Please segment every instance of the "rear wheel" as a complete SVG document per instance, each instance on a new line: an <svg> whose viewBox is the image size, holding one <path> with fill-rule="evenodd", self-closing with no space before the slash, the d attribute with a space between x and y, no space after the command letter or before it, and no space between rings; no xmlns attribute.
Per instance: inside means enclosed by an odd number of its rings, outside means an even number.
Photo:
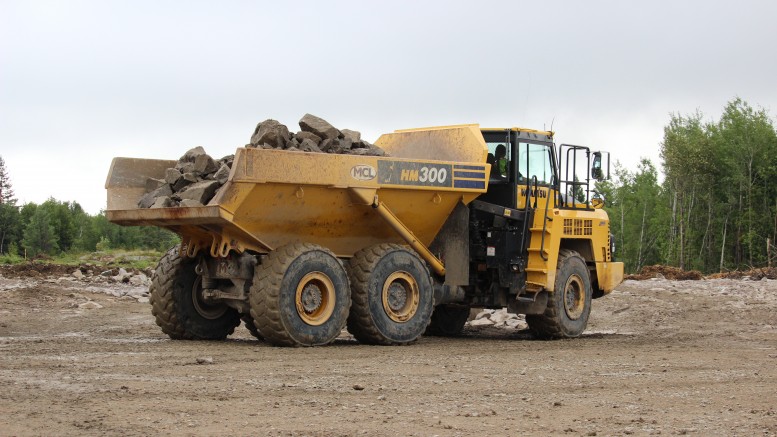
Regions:
<svg viewBox="0 0 777 437"><path fill-rule="evenodd" d="M357 252L347 265L348 273L351 280L351 287L353 305L348 320L348 330L359 341L367 344L394 345L410 343L418 338L428 326L433 307L433 297L431 277L425 265L416 254L401 246L393 244L380 244Z"/></svg>
<svg viewBox="0 0 777 437"><path fill-rule="evenodd" d="M341 262L329 250L313 244L295 243L280 248L268 255L261 265L256 267L253 283L249 294L250 312L258 330L267 341L276 346L310 346L327 344L333 341L344 328L350 307L350 290L347 274Z"/></svg>
<svg viewBox="0 0 777 437"><path fill-rule="evenodd" d="M202 278L194 271L198 260L181 256L178 245L168 251L159 262L153 274L150 289L150 302L152 306L152 313L164 333L174 339L197 339L218 340L223 339L234 332L235 327L240 324L240 316L237 311L221 303L209 302L203 298Z"/></svg>
<svg viewBox="0 0 777 437"><path fill-rule="evenodd" d="M560 251L553 293L549 296L547 307L542 315L526 315L526 322L537 337L546 339L555 338L571 338L580 336L586 328L591 308L592 290L589 272L584 260L577 252L564 249Z"/></svg>
<svg viewBox="0 0 777 437"><path fill-rule="evenodd" d="M431 317L431 322L423 335L438 336L442 336L447 337L460 335L469 317L470 311L470 307L458 305L443 304L435 307Z"/></svg>

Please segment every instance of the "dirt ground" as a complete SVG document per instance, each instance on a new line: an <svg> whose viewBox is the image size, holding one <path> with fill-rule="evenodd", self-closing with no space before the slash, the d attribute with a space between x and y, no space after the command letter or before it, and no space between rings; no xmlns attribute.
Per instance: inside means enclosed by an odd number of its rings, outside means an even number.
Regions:
<svg viewBox="0 0 777 437"><path fill-rule="evenodd" d="M777 280L720 279L693 281L648 280L627 281L609 296L595 301L588 329L581 339L537 342L519 324L519 328L468 327L461 338L422 337L415 345L400 347L362 346L344 334L332 347L279 349L254 340L243 326L225 342L171 341L155 325L141 286L119 283L91 283L52 271L30 276L6 271L0 278L0 435L314 435L420 436L517 435L777 435Z"/></svg>

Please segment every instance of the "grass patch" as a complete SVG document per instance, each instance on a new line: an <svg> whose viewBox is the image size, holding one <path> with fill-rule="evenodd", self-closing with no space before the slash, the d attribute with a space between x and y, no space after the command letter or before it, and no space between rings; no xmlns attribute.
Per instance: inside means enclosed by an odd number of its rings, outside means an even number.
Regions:
<svg viewBox="0 0 777 437"><path fill-rule="evenodd" d="M0 255L0 264L5 264L12 265L21 263L25 261L23 257L16 255L10 254L6 254L4 255Z"/></svg>

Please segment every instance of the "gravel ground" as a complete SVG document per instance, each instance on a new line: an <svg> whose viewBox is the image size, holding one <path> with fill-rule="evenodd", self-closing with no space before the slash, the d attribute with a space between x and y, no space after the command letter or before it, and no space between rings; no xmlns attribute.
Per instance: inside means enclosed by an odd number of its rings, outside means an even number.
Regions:
<svg viewBox="0 0 777 437"><path fill-rule="evenodd" d="M420 436L517 435L777 435L777 280L729 280L673 281L662 279L627 281L609 296L595 301L588 329L581 339L554 341L535 341L520 323L515 326L468 326L460 338L422 337L416 344L402 347L362 346L345 333L330 347L278 349L253 339L243 326L224 342L171 341L155 326L142 286L112 282L96 283L65 276L9 274L0 277L0 435L314 435Z"/></svg>

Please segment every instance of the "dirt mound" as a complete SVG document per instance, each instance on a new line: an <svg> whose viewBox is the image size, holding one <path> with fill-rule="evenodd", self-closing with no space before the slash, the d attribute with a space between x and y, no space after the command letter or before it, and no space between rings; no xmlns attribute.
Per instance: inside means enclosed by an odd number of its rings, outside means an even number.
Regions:
<svg viewBox="0 0 777 437"><path fill-rule="evenodd" d="M0 274L6 277L13 278L36 277L43 276L48 277L50 276L55 277L68 275L73 273L79 267L73 266L61 265L57 264L41 263L27 262L14 265L0 265Z"/></svg>
<svg viewBox="0 0 777 437"><path fill-rule="evenodd" d="M662 265L644 266L639 274L631 275L626 275L624 279L637 280L646 280L654 278L663 278L671 280L700 280L704 277L701 272L696 270L686 271L676 267Z"/></svg>
<svg viewBox="0 0 777 437"><path fill-rule="evenodd" d="M711 279L743 279L760 280L764 278L771 279L777 279L777 268L774 267L770 268L762 268L752 269L745 271L736 271L717 273L707 276Z"/></svg>
<svg viewBox="0 0 777 437"><path fill-rule="evenodd" d="M101 266L83 263L79 265L66 265L49 263L31 262L26 262L21 264L11 265L0 265L0 275L9 278L42 278L54 279L64 277L71 277L87 281L94 280L102 280L110 282L132 282L131 277L138 276L150 277L152 273L152 269L139 269Z"/></svg>

